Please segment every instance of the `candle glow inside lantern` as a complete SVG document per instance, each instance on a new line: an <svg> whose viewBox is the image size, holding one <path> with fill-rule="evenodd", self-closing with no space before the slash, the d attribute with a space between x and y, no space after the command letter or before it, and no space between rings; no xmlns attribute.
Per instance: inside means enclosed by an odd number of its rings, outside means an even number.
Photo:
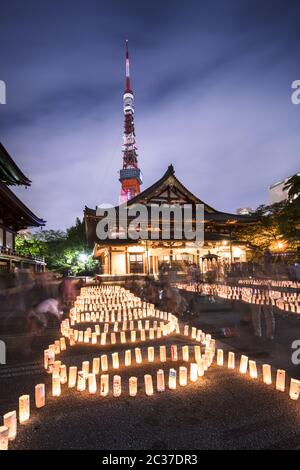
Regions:
<svg viewBox="0 0 300 470"><path fill-rule="evenodd" d="M131 364L131 350L126 350L125 353L125 366L130 366Z"/></svg>
<svg viewBox="0 0 300 470"><path fill-rule="evenodd" d="M218 349L217 352L217 365L219 366L223 366L224 362L224 356L223 351L222 349Z"/></svg>
<svg viewBox="0 0 300 470"><path fill-rule="evenodd" d="M59 371L60 380L61 384L63 384L67 383L67 369L65 364L62 364L60 367L60 373Z"/></svg>
<svg viewBox="0 0 300 470"><path fill-rule="evenodd" d="M179 385L184 386L188 385L187 384L187 367L181 366L179 369ZM198 374L198 366L197 368L197 376Z"/></svg>
<svg viewBox="0 0 300 470"><path fill-rule="evenodd" d="M135 355L136 363L138 364L142 363L142 359L141 350L140 348L135 348Z"/></svg>
<svg viewBox="0 0 300 470"><path fill-rule="evenodd" d="M126 343L126 335L125 331L121 331L120 336L121 343L124 343L122 344Z"/></svg>
<svg viewBox="0 0 300 470"><path fill-rule="evenodd" d="M0 450L8 450L9 431L9 429L7 426L3 425L4 426L0 426Z"/></svg>
<svg viewBox="0 0 300 470"><path fill-rule="evenodd" d="M89 371L89 361L83 361L82 364L82 371L86 379L88 377Z"/></svg>
<svg viewBox="0 0 300 470"><path fill-rule="evenodd" d="M248 357L244 355L242 355L240 361L240 365L239 369L240 373L245 374L246 374L248 366Z"/></svg>
<svg viewBox="0 0 300 470"><path fill-rule="evenodd" d="M257 379L258 376L257 371L256 361L252 360L249 360L249 367L250 377L254 379Z"/></svg>
<svg viewBox="0 0 300 470"><path fill-rule="evenodd" d="M157 372L157 388L158 392L162 392L165 391L165 384L164 373L163 369L159 369Z"/></svg>
<svg viewBox="0 0 300 470"><path fill-rule="evenodd" d="M92 371L95 375L99 374L100 368L100 359L98 356L97 358L93 358L92 367Z"/></svg>
<svg viewBox="0 0 300 470"><path fill-rule="evenodd" d="M70 366L69 370L68 387L71 388L75 387L76 386L77 376L77 366Z"/></svg>
<svg viewBox="0 0 300 470"><path fill-rule="evenodd" d="M101 355L101 370L103 371L107 371L108 369L108 362L107 355Z"/></svg>
<svg viewBox="0 0 300 470"><path fill-rule="evenodd" d="M285 388L285 370L279 369L277 370L276 379L276 389L280 391L284 392Z"/></svg>
<svg viewBox="0 0 300 470"><path fill-rule="evenodd" d="M182 353L183 361L188 362L189 360L189 346L185 345L187 346L182 346Z"/></svg>
<svg viewBox="0 0 300 470"><path fill-rule="evenodd" d="M119 359L118 352L114 352L116 353L112 353L112 364L114 369L118 369L119 367Z"/></svg>
<svg viewBox="0 0 300 470"><path fill-rule="evenodd" d="M190 379L192 382L196 382L198 378L198 364L196 363L191 363L190 366Z"/></svg>
<svg viewBox="0 0 300 470"><path fill-rule="evenodd" d="M3 417L3 423L8 429L8 439L10 440L14 440L16 436L17 432L17 417L16 412L15 410L5 414Z"/></svg>
<svg viewBox="0 0 300 470"><path fill-rule="evenodd" d="M98 333L94 332L92 334L92 344L97 344L97 334Z"/></svg>
<svg viewBox="0 0 300 470"><path fill-rule="evenodd" d="M78 391L82 391L86 390L86 377L83 371L78 371L77 382L77 389Z"/></svg>
<svg viewBox="0 0 300 470"><path fill-rule="evenodd" d="M148 360L149 362L153 362L154 360L154 347L150 347L152 346L148 347Z"/></svg>
<svg viewBox="0 0 300 470"><path fill-rule="evenodd" d="M100 338L100 343L101 345L105 345L106 343L106 333L104 332L105 333L101 333Z"/></svg>
<svg viewBox="0 0 300 470"><path fill-rule="evenodd" d="M296 400L299 398L300 388L300 381L295 379L291 378L290 385L289 395L291 399Z"/></svg>
<svg viewBox="0 0 300 470"><path fill-rule="evenodd" d="M131 332L131 342L136 342L136 332L137 331L133 330Z"/></svg>
<svg viewBox="0 0 300 470"><path fill-rule="evenodd" d="M111 344L116 344L116 335L113 331L113 333L111 333Z"/></svg>
<svg viewBox="0 0 300 470"><path fill-rule="evenodd" d="M100 392L101 396L107 396L109 392L109 375L107 374L102 374L100 378Z"/></svg>
<svg viewBox="0 0 300 470"><path fill-rule="evenodd" d="M30 414L30 399L29 395L23 395L19 397L19 422L22 424L29 420Z"/></svg>
<svg viewBox="0 0 300 470"><path fill-rule="evenodd" d="M263 382L266 384L270 385L272 382L271 366L268 364L263 364L262 368L263 370Z"/></svg>
<svg viewBox="0 0 300 470"><path fill-rule="evenodd" d="M52 396L56 397L61 395L61 386L60 377L54 376L52 378Z"/></svg>
<svg viewBox="0 0 300 470"><path fill-rule="evenodd" d="M176 389L176 380L177 374L175 369L171 368L169 371L169 381L168 386L169 384L169 389Z"/></svg>
<svg viewBox="0 0 300 470"><path fill-rule="evenodd" d="M91 394L95 394L97 391L97 386L96 377L94 373L89 373L88 376L88 385L89 393Z"/></svg>
<svg viewBox="0 0 300 470"><path fill-rule="evenodd" d="M61 363L61 361L54 361L53 370L53 376L54 376L58 377L59 375Z"/></svg>
<svg viewBox="0 0 300 470"><path fill-rule="evenodd" d="M153 395L153 386L152 375L150 374L146 374L144 375L145 389L146 395L150 396Z"/></svg>
<svg viewBox="0 0 300 470"><path fill-rule="evenodd" d="M115 375L113 378L113 393L114 397L118 397L120 396L122 391L121 382L121 376L119 375Z"/></svg>
<svg viewBox="0 0 300 470"><path fill-rule="evenodd" d="M146 339L146 334L144 329L140 330L140 337L142 342L144 342Z"/></svg>
<svg viewBox="0 0 300 470"><path fill-rule="evenodd" d="M160 346L160 361L162 362L166 362L166 346Z"/></svg>
<svg viewBox="0 0 300 470"><path fill-rule="evenodd" d="M201 349L199 345L195 345L194 348L194 352L195 362L199 362L199 361L201 358Z"/></svg>
<svg viewBox="0 0 300 470"><path fill-rule="evenodd" d="M234 369L235 367L235 356L234 352L229 352L228 355L228 369Z"/></svg>
<svg viewBox="0 0 300 470"><path fill-rule="evenodd" d="M129 395L134 397L135 396L137 395L137 377L130 377L129 380Z"/></svg>
<svg viewBox="0 0 300 470"><path fill-rule="evenodd" d="M171 359L172 361L176 361L178 360L178 356L177 345L171 345Z"/></svg>
<svg viewBox="0 0 300 470"><path fill-rule="evenodd" d="M35 387L35 403L37 408L41 408L41 407L45 406L45 384L37 384Z"/></svg>

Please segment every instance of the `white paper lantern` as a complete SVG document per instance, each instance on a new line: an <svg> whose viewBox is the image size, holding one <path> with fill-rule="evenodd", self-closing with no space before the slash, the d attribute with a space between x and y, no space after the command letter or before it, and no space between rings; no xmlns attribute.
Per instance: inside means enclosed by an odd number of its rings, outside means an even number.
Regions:
<svg viewBox="0 0 300 470"><path fill-rule="evenodd" d="M154 360L154 347L150 346L149 348L148 346L148 360L149 362L153 362Z"/></svg>
<svg viewBox="0 0 300 470"><path fill-rule="evenodd" d="M89 372L89 361L83 361L82 364L82 371L86 379L87 379Z"/></svg>
<svg viewBox="0 0 300 470"><path fill-rule="evenodd" d="M0 426L0 451L3 450L8 450L8 441L9 431L8 427L4 425L5 426Z"/></svg>
<svg viewBox="0 0 300 470"><path fill-rule="evenodd" d="M160 346L160 361L162 362L166 362L166 346Z"/></svg>
<svg viewBox="0 0 300 470"><path fill-rule="evenodd" d="M135 355L136 363L138 364L142 363L142 358L141 349L139 348L135 348Z"/></svg>
<svg viewBox="0 0 300 470"><path fill-rule="evenodd" d="M92 371L95 375L99 374L100 368L100 358L98 357L94 358L93 357L92 367Z"/></svg>
<svg viewBox="0 0 300 470"><path fill-rule="evenodd" d="M137 394L137 377L130 377L129 380L129 395L132 396L136 396Z"/></svg>
<svg viewBox="0 0 300 470"><path fill-rule="evenodd" d="M114 369L118 369L119 367L119 359L118 352L114 352L116 353L112 353L112 364Z"/></svg>
<svg viewBox="0 0 300 470"><path fill-rule="evenodd" d="M284 392L285 388L285 370L278 369L277 371L276 380L276 389L280 391Z"/></svg>
<svg viewBox="0 0 300 470"><path fill-rule="evenodd" d="M190 379L192 382L196 382L198 378L198 364L196 363L191 363L190 366Z"/></svg>
<svg viewBox="0 0 300 470"><path fill-rule="evenodd" d="M182 346L182 353L183 361L188 362L189 360L189 346L185 345L187 346Z"/></svg>
<svg viewBox="0 0 300 470"><path fill-rule="evenodd" d="M81 392L85 390L86 390L86 376L83 371L78 371L77 382L77 390Z"/></svg>
<svg viewBox="0 0 300 470"><path fill-rule="evenodd" d="M188 385L187 384L187 367L181 366L179 369L179 385L184 386ZM197 375L198 373L198 366L197 368Z"/></svg>
<svg viewBox="0 0 300 470"><path fill-rule="evenodd" d="M91 394L95 394L97 391L97 386L96 377L94 373L89 373L88 376L88 385L89 393Z"/></svg>
<svg viewBox="0 0 300 470"><path fill-rule="evenodd" d="M253 360L249 360L249 367L250 377L254 379L257 379L258 376L257 371L256 362Z"/></svg>
<svg viewBox="0 0 300 470"><path fill-rule="evenodd" d="M295 379L291 378L290 385L289 395L291 399L296 400L299 398L300 388L300 381Z"/></svg>
<svg viewBox="0 0 300 470"><path fill-rule="evenodd" d="M164 373L163 369L159 369L157 372L157 388L158 392L162 392L165 391L165 384Z"/></svg>
<svg viewBox="0 0 300 470"><path fill-rule="evenodd" d="M218 349L217 352L217 365L219 366L223 366L224 362L224 358L223 349Z"/></svg>
<svg viewBox="0 0 300 470"><path fill-rule="evenodd" d="M101 355L101 370L103 371L107 371L108 369L108 362L107 355Z"/></svg>
<svg viewBox="0 0 300 470"><path fill-rule="evenodd" d="M77 366L70 366L69 371L68 387L71 388L75 387L76 386L77 376Z"/></svg>
<svg viewBox="0 0 300 470"><path fill-rule="evenodd" d="M55 397L60 396L61 394L61 386L60 377L54 376L52 378L52 396Z"/></svg>
<svg viewBox="0 0 300 470"><path fill-rule="evenodd" d="M5 414L3 417L3 423L8 429L9 430L8 435L8 439L10 440L14 440L16 436L17 432L17 415L15 410Z"/></svg>
<svg viewBox="0 0 300 470"><path fill-rule="evenodd" d="M178 360L178 356L177 345L171 345L171 359L172 361L176 361Z"/></svg>
<svg viewBox="0 0 300 470"><path fill-rule="evenodd" d="M29 395L23 395L19 397L19 422L22 424L29 420L30 414L30 399Z"/></svg>
<svg viewBox="0 0 300 470"><path fill-rule="evenodd" d="M37 384L35 387L35 403L37 408L41 408L41 407L45 406L45 384Z"/></svg>
<svg viewBox="0 0 300 470"><path fill-rule="evenodd" d="M153 386L152 375L148 374L146 374L144 375L145 389L146 395L150 396L153 395Z"/></svg>
<svg viewBox="0 0 300 470"><path fill-rule="evenodd" d="M122 391L121 380L121 376L117 375L116 374L113 378L113 393L114 397L118 397L120 396Z"/></svg>
<svg viewBox="0 0 300 470"><path fill-rule="evenodd" d="M228 355L228 369L234 369L235 367L235 354L233 352L229 352Z"/></svg>
<svg viewBox="0 0 300 470"><path fill-rule="evenodd" d="M100 395L103 396L107 396L109 392L109 375L107 374L102 374L100 377Z"/></svg>
<svg viewBox="0 0 300 470"><path fill-rule="evenodd" d="M168 386L169 384L169 389L176 389L176 381L177 373L175 369L171 368L169 371L169 381Z"/></svg>
<svg viewBox="0 0 300 470"><path fill-rule="evenodd" d="M240 373L245 374L246 374L248 366L248 357L244 355L242 355L240 360L240 364L239 369Z"/></svg>
<svg viewBox="0 0 300 470"><path fill-rule="evenodd" d="M263 364L262 368L263 370L263 382L268 385L272 383L272 381L271 366L268 364Z"/></svg>
<svg viewBox="0 0 300 470"><path fill-rule="evenodd" d="M130 366L131 364L131 350L126 350L125 353L125 366Z"/></svg>

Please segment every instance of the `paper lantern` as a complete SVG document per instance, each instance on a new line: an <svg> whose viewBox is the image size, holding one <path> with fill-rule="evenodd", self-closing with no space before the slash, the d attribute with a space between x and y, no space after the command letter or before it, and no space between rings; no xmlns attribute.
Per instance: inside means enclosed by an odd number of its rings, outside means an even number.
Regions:
<svg viewBox="0 0 300 470"><path fill-rule="evenodd" d="M130 377L129 380L129 395L132 396L136 396L137 394L137 377Z"/></svg>
<svg viewBox="0 0 300 470"><path fill-rule="evenodd" d="M105 345L106 343L106 333L104 332L105 333L101 333L100 339L100 343L101 345Z"/></svg>
<svg viewBox="0 0 300 470"><path fill-rule="evenodd" d="M88 389L90 394L95 394L97 390L97 388L96 377L94 373L89 373L88 376Z"/></svg>
<svg viewBox="0 0 300 470"><path fill-rule="evenodd" d="M101 396L107 396L109 392L109 375L107 374L102 374L100 377L100 392Z"/></svg>
<svg viewBox="0 0 300 470"><path fill-rule="evenodd" d="M163 369L159 369L157 372L157 388L158 392L162 392L165 391L165 384L164 373Z"/></svg>
<svg viewBox="0 0 300 470"><path fill-rule="evenodd" d="M136 331L134 330L132 331L131 332L131 342L136 342Z"/></svg>
<svg viewBox="0 0 300 470"><path fill-rule="evenodd" d="M179 369L179 385L184 386L188 385L187 384L187 367L181 366ZM198 373L198 366L197 368L197 375Z"/></svg>
<svg viewBox="0 0 300 470"><path fill-rule="evenodd" d="M78 371L77 382L77 390L81 392L82 391L86 390L86 376L83 371Z"/></svg>
<svg viewBox="0 0 300 470"><path fill-rule="evenodd" d="M83 342L83 331L79 331L78 334L78 342Z"/></svg>
<svg viewBox="0 0 300 470"><path fill-rule="evenodd" d="M71 388L75 387L76 386L77 376L77 366L71 366L69 369L68 387Z"/></svg>
<svg viewBox="0 0 300 470"><path fill-rule="evenodd" d="M0 426L0 450L8 450L8 443L9 429L8 427L4 425L5 426Z"/></svg>
<svg viewBox="0 0 300 470"><path fill-rule="evenodd" d="M89 361L83 361L82 364L82 371L86 379L87 379L89 372Z"/></svg>
<svg viewBox="0 0 300 470"><path fill-rule="evenodd" d="M194 352L195 362L198 362L201 358L201 347L199 345L195 345L194 348Z"/></svg>
<svg viewBox="0 0 300 470"><path fill-rule="evenodd" d="M258 375L257 372L256 362L252 360L249 360L249 367L250 377L256 379L257 379Z"/></svg>
<svg viewBox="0 0 300 470"><path fill-rule="evenodd" d="M19 397L19 422L22 424L27 421L29 420L30 414L30 399L29 395L23 395Z"/></svg>
<svg viewBox="0 0 300 470"><path fill-rule="evenodd" d="M160 361L162 362L166 362L166 346L160 346Z"/></svg>
<svg viewBox="0 0 300 470"><path fill-rule="evenodd" d="M108 369L108 362L107 355L101 355L101 370L103 371L107 371Z"/></svg>
<svg viewBox="0 0 300 470"><path fill-rule="evenodd" d="M114 369L118 369L119 367L119 359L118 352L114 352L116 353L112 353L112 364Z"/></svg>
<svg viewBox="0 0 300 470"><path fill-rule="evenodd" d="M194 327L192 327L191 330L191 337L192 339L196 339L197 329Z"/></svg>
<svg viewBox="0 0 300 470"><path fill-rule="evenodd" d="M92 344L97 344L97 334L98 333L94 332L92 334Z"/></svg>
<svg viewBox="0 0 300 470"><path fill-rule="evenodd" d="M185 325L184 328L184 336L188 336L189 334L189 325Z"/></svg>
<svg viewBox="0 0 300 470"><path fill-rule="evenodd" d="M149 337L150 341L152 339L154 339L154 330L155 329L151 328L149 330Z"/></svg>
<svg viewBox="0 0 300 470"><path fill-rule="evenodd" d="M62 364L60 367L60 373L59 371L60 380L61 384L63 384L67 383L67 370L66 365Z"/></svg>
<svg viewBox="0 0 300 470"><path fill-rule="evenodd" d="M60 377L54 376L52 378L52 396L56 397L61 395L61 386Z"/></svg>
<svg viewBox="0 0 300 470"><path fill-rule="evenodd" d="M277 371L276 378L276 389L280 391L284 392L285 388L285 370L278 369Z"/></svg>
<svg viewBox="0 0 300 470"><path fill-rule="evenodd" d="M8 439L10 440L14 440L16 436L17 432L17 416L16 411L12 411L7 413L3 416L3 423L8 429Z"/></svg>
<svg viewBox="0 0 300 470"><path fill-rule="evenodd" d="M242 355L240 360L240 364L239 369L240 373L245 374L246 374L248 366L248 357L244 355Z"/></svg>
<svg viewBox="0 0 300 470"><path fill-rule="evenodd" d="M41 408L41 407L45 406L45 384L37 384L35 387L35 404L37 408Z"/></svg>
<svg viewBox="0 0 300 470"><path fill-rule="evenodd" d="M268 385L272 383L271 366L268 364L263 364L262 368L263 370L263 382Z"/></svg>
<svg viewBox="0 0 300 470"><path fill-rule="evenodd" d="M197 363L198 367L198 375L199 377L204 376L204 361L202 357Z"/></svg>
<svg viewBox="0 0 300 470"><path fill-rule="evenodd" d="M62 351L66 350L66 342L64 337L63 337L61 338L60 339L60 350Z"/></svg>
<svg viewBox="0 0 300 470"><path fill-rule="evenodd" d="M234 369L235 367L235 354L233 352L229 352L228 355L228 369Z"/></svg>
<svg viewBox="0 0 300 470"><path fill-rule="evenodd" d="M132 321L130 321L130 325L129 328L130 330L134 330L134 322Z"/></svg>
<svg viewBox="0 0 300 470"><path fill-rule="evenodd" d="M121 376L117 375L116 374L113 378L113 393L114 397L119 397L121 394L122 389L121 384Z"/></svg>
<svg viewBox="0 0 300 470"><path fill-rule="evenodd" d="M289 395L291 399L296 400L299 398L300 388L300 381L295 379L291 378L290 385Z"/></svg>
<svg viewBox="0 0 300 470"><path fill-rule="evenodd" d="M60 352L60 342L61 341L57 340L54 342L55 350L55 354L59 354Z"/></svg>
<svg viewBox="0 0 300 470"><path fill-rule="evenodd" d="M143 328L141 331L140 329L140 337L142 342L144 342L146 340L146 336L145 331Z"/></svg>
<svg viewBox="0 0 300 470"><path fill-rule="evenodd" d="M198 378L198 364L196 363L191 363L190 366L190 379L192 382L196 382Z"/></svg>
<svg viewBox="0 0 300 470"><path fill-rule="evenodd" d="M125 366L130 366L131 364L131 350L126 350L125 353Z"/></svg>
<svg viewBox="0 0 300 470"><path fill-rule="evenodd" d="M51 350L48 349L44 350L44 369L47 370L48 366L48 360L50 351Z"/></svg>
<svg viewBox="0 0 300 470"><path fill-rule="evenodd" d="M120 333L120 337L121 343L124 343L122 344L126 343L126 335L125 331L123 331Z"/></svg>
<svg viewBox="0 0 300 470"><path fill-rule="evenodd" d="M113 333L111 333L111 344L116 344L116 335L113 331Z"/></svg>
<svg viewBox="0 0 300 470"><path fill-rule="evenodd" d="M147 374L144 375L145 389L146 395L150 396L153 395L153 387L152 376L153 375Z"/></svg>
<svg viewBox="0 0 300 470"><path fill-rule="evenodd" d="M189 360L189 346L185 345L187 346L182 346L182 353L183 361L188 362Z"/></svg>
<svg viewBox="0 0 300 470"><path fill-rule="evenodd" d="M224 362L224 356L223 351L222 349L218 349L217 352L217 365L219 366L223 366Z"/></svg>
<svg viewBox="0 0 300 470"><path fill-rule="evenodd" d="M178 355L177 346L175 345L171 345L171 360L173 361L177 361L178 359Z"/></svg>
<svg viewBox="0 0 300 470"><path fill-rule="evenodd" d="M97 358L93 358L92 367L92 371L95 375L99 374L100 368L100 359L98 356Z"/></svg>
<svg viewBox="0 0 300 470"><path fill-rule="evenodd" d="M54 361L53 368L53 376L54 376L58 377L59 375L61 363L61 361Z"/></svg>
<svg viewBox="0 0 300 470"><path fill-rule="evenodd" d="M138 364L142 363L142 358L141 349L139 348L135 348L135 359L137 364Z"/></svg>
<svg viewBox="0 0 300 470"><path fill-rule="evenodd" d="M169 371L169 379L168 386L169 384L169 389L176 389L176 378L177 374L175 369L171 368Z"/></svg>
<svg viewBox="0 0 300 470"><path fill-rule="evenodd" d="M149 362L153 362L154 360L154 347L150 346L149 348L148 346L148 360Z"/></svg>

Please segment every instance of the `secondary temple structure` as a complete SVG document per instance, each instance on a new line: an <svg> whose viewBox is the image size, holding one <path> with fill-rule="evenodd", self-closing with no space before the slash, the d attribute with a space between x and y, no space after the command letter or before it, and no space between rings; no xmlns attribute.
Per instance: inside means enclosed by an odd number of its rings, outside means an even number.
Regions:
<svg viewBox="0 0 300 470"><path fill-rule="evenodd" d="M36 272L45 270L45 263L43 258L22 255L16 252L15 247L15 238L18 232L29 227L40 227L45 225L45 221L36 216L10 189L9 186L23 186L27 187L31 185L31 181L26 177L0 142L0 271L8 272L12 271L16 268L26 268Z"/></svg>

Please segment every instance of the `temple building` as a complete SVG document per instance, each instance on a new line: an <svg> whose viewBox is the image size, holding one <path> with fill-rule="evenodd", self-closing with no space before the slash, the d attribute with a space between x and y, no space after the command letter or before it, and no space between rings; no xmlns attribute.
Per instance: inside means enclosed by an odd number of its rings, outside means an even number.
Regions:
<svg viewBox="0 0 300 470"><path fill-rule="evenodd" d="M234 227L247 223L253 223L253 217L249 215L231 214L218 211L202 201L188 190L175 175L174 167L170 165L164 175L150 187L140 193L140 186L142 182L141 173L138 165L134 123L134 97L132 89L129 68L128 42L126 40L126 52L125 56L126 72L125 86L123 98L124 125L123 142L123 166L120 172L121 191L119 201L119 206L115 208L115 213L120 214L126 204L126 220L132 221L131 210L139 204L145 206L149 214L146 239L132 239L122 225L119 216L114 238L99 239L96 232L98 224L103 219L104 215L97 215L97 210L86 207L84 213L87 239L89 246L93 248L93 256L99 260L100 269L103 276L150 275L156 276L164 265L177 266L179 270L190 264L197 265L202 273L209 271L213 265L231 266L236 263L244 263L247 259L247 247L235 241L232 232ZM182 221L185 205L190 205L192 209L192 224L194 228L197 223L197 205L203 205L202 223L204 235L204 244L186 237L178 238L173 227L176 220L174 214L170 214L170 235L167 239L163 234L163 224L162 215L155 223L155 228L150 215L153 206L162 209L166 205L179 207ZM156 231L155 238L152 234Z"/></svg>
<svg viewBox="0 0 300 470"><path fill-rule="evenodd" d="M8 186L23 186L27 187L31 185L31 181L24 175L2 144L0 142L0 271L9 272L14 271L15 268L24 268L37 272L44 271L45 267L45 262L43 258L24 256L16 252L15 247L15 238L18 232L26 229L30 227L40 227L45 225L45 221L37 217L11 190Z"/></svg>

